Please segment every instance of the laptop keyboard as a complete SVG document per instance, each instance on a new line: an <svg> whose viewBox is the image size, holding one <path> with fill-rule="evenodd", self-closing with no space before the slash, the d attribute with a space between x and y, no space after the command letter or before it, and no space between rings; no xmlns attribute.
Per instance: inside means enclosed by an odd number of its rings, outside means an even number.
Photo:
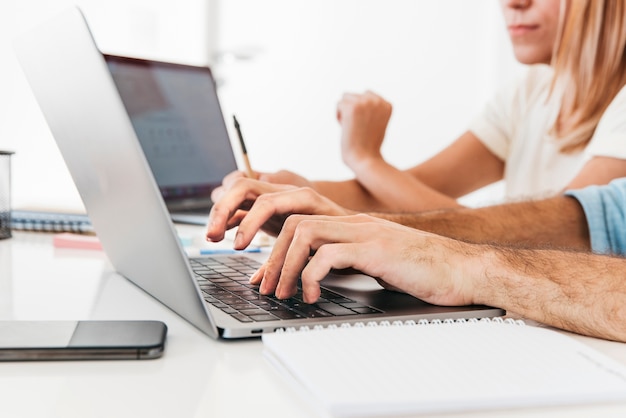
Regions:
<svg viewBox="0 0 626 418"><path fill-rule="evenodd" d="M378 309L365 305L324 288L321 289L321 297L315 304L308 304L303 301L299 285L297 294L292 298L280 300L273 296L261 295L258 290L258 286L249 283L249 277L262 265L256 261L244 256L236 255L227 257L211 257L191 258L190 262L197 279L204 298L207 302L242 322L253 322L272 321L284 319L291 319L312 318L383 313Z"/></svg>

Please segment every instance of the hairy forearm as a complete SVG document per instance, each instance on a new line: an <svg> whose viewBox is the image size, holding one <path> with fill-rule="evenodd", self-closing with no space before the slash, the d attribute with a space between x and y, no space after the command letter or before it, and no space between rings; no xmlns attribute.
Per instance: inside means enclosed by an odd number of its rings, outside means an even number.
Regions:
<svg viewBox="0 0 626 418"><path fill-rule="evenodd" d="M528 250L485 247L483 253L474 264L479 266L473 273L474 302L498 307L542 323L585 335L626 342L626 259L585 253L550 250Z"/></svg>
<svg viewBox="0 0 626 418"><path fill-rule="evenodd" d="M577 200L564 196L558 196L553 198L534 202L530 201L473 209L456 209L436 211L419 214L391 214L379 213L374 215L408 226L469 242L480 243L496 243L502 245L524 247L545 247L584 250L590 250L589 233L584 213Z"/></svg>

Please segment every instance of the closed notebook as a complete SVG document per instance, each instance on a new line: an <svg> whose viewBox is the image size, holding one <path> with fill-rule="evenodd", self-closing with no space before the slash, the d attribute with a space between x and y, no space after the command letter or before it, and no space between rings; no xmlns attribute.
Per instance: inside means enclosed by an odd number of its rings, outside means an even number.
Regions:
<svg viewBox="0 0 626 418"><path fill-rule="evenodd" d="M17 230L51 232L93 233L94 230L88 217L85 213L73 213L53 211L37 210L27 210L13 210L11 213L11 229Z"/></svg>
<svg viewBox="0 0 626 418"><path fill-rule="evenodd" d="M570 337L552 330L524 325L522 321L500 320L448 321L422 324L408 323L321 328L262 335L266 357L290 379L295 379L314 405L321 406L330 416L345 417L384 416L410 414L416 415L449 412L540 406L626 401L626 367Z"/></svg>

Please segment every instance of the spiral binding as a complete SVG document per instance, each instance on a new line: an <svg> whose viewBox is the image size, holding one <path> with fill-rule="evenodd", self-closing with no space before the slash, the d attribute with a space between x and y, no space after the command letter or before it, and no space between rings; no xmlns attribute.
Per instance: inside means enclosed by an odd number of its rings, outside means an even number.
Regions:
<svg viewBox="0 0 626 418"><path fill-rule="evenodd" d="M479 323L490 323L505 324L521 326L526 325L523 320L499 317L491 318L486 317L484 318L460 318L454 319L450 318L442 319L421 319L417 321L412 320L402 321L398 320L391 322L386 320L378 322L374 321L368 321L367 323L359 322L352 324L348 323L336 324L331 324L326 326L320 325L316 325L311 328L308 326L280 328L275 331L278 333L286 333L314 331L353 328L376 327L390 327L413 326L438 325L443 324L457 324L466 323L470 324Z"/></svg>

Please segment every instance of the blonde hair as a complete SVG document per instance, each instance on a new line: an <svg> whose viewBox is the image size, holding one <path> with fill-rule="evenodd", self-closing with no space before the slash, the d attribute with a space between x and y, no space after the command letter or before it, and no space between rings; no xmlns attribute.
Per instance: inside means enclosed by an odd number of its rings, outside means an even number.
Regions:
<svg viewBox="0 0 626 418"><path fill-rule="evenodd" d="M559 141L561 152L567 153L577 151L585 147L591 139L598 123L609 104L626 83L626 0L572 0L569 9L565 12L565 1L561 0L562 23L552 60L552 65L555 70L551 93L560 95L562 102L559 116L550 133ZM563 126L562 121L569 122Z"/></svg>

